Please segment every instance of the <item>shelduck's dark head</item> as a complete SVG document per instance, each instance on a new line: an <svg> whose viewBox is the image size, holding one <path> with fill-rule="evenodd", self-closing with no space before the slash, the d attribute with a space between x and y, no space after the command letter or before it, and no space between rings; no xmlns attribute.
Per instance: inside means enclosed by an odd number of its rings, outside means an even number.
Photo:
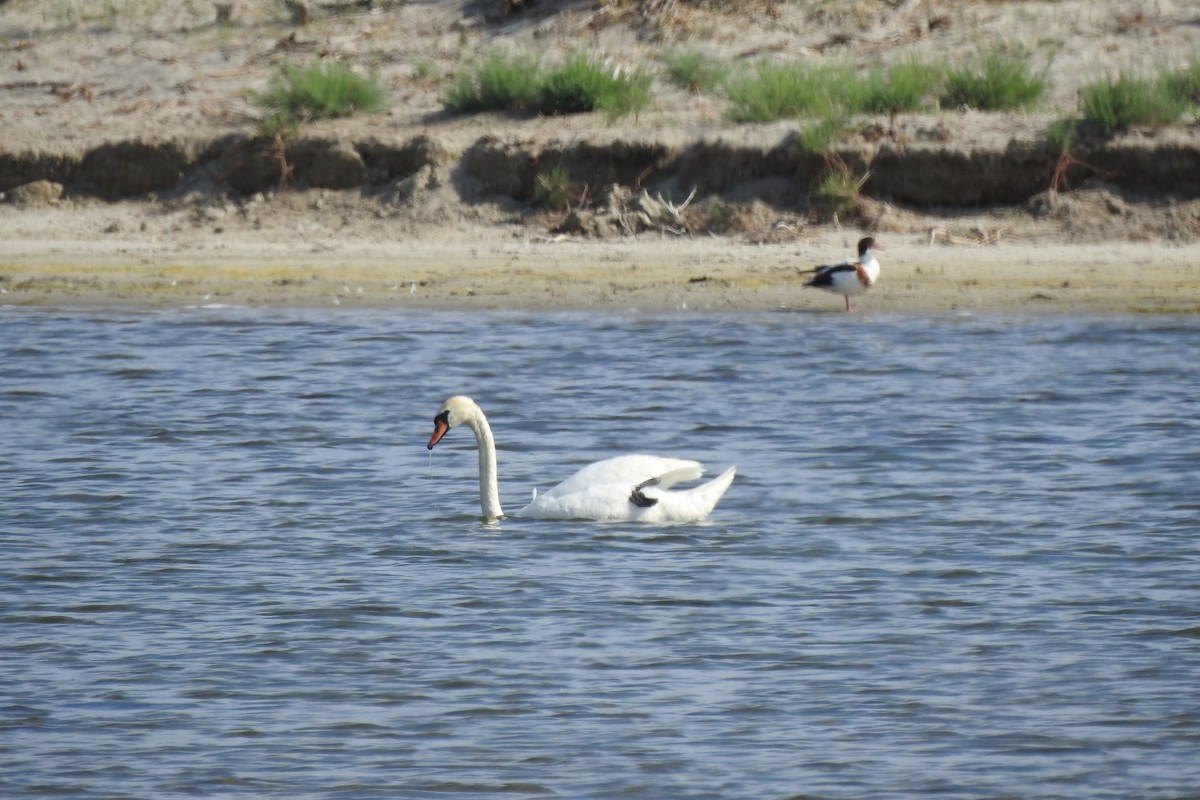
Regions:
<svg viewBox="0 0 1200 800"><path fill-rule="evenodd" d="M877 243L874 237L865 237L860 239L857 246L858 254L860 258L865 257L868 251L872 249L880 250L884 249L881 245Z"/></svg>

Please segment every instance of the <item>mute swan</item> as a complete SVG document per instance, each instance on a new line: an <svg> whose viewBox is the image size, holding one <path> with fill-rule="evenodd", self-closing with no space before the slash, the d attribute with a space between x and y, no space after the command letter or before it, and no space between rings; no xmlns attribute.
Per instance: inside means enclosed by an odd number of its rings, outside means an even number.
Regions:
<svg viewBox="0 0 1200 800"><path fill-rule="evenodd" d="M677 483L698 478L704 473L702 465L694 461L645 455L626 455L595 462L583 468L566 480L534 498L516 516L546 519L585 519L605 521L637 521L657 523L698 521L706 517L730 485L736 470L731 467L711 481L687 490L668 491ZM499 499L495 444L489 424L481 408L469 397L456 396L448 399L439 408L434 419L434 430L427 446L430 451L450 429L464 424L475 433L479 455L480 504L485 519L498 519L504 516Z"/></svg>
<svg viewBox="0 0 1200 800"><path fill-rule="evenodd" d="M850 301L850 295L861 293L872 287L878 279L880 271L880 265L871 250L884 249L874 241L874 237L865 237L858 242L858 258L833 264L820 266L804 272L816 272L815 276L804 285L819 288L844 295L847 313L854 309Z"/></svg>

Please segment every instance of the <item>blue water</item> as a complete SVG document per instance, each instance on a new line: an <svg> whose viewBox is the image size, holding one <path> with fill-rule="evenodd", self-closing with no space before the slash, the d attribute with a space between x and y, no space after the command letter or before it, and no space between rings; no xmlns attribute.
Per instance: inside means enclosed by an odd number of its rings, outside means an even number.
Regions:
<svg viewBox="0 0 1200 800"><path fill-rule="evenodd" d="M0 308L0 796L94 798L708 798L1185 798L1200 792L1200 318L895 316L870 314L648 315L239 310L33 310ZM510 511L590 460L634 450L699 458L714 472L737 463L738 477L707 523L672 527L520 520L480 522L472 436L456 429L431 455L425 448L437 405L454 392L472 394L488 412L499 441L502 497Z"/></svg>

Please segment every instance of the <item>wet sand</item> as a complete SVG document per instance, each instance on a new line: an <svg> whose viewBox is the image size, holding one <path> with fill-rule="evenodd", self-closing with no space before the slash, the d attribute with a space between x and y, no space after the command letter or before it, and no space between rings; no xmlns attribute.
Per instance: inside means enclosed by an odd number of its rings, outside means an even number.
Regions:
<svg viewBox="0 0 1200 800"><path fill-rule="evenodd" d="M122 305L164 307L211 304L367 308L604 309L658 311L761 311L785 309L840 312L842 297L804 287L800 269L849 255L858 232L831 232L812 241L757 245L714 238L641 237L616 241L554 240L484 229L452 240L378 241L311 240L298 244L215 237L210 243L145 242L128 239L8 241L0 262L0 303L27 306ZM908 235L880 238L885 244L880 282L854 302L862 312L1200 313L1200 254L1195 246L1115 242L1093 245L1020 244L964 245L931 244Z"/></svg>

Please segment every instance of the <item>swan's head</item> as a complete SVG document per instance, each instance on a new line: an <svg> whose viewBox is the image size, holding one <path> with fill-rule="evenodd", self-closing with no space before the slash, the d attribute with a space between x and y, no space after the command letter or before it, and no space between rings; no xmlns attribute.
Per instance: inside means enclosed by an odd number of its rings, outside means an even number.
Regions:
<svg viewBox="0 0 1200 800"><path fill-rule="evenodd" d="M464 396L454 396L442 403L434 417L434 430L426 448L431 450L449 430L478 417L482 413L478 405L471 398Z"/></svg>

